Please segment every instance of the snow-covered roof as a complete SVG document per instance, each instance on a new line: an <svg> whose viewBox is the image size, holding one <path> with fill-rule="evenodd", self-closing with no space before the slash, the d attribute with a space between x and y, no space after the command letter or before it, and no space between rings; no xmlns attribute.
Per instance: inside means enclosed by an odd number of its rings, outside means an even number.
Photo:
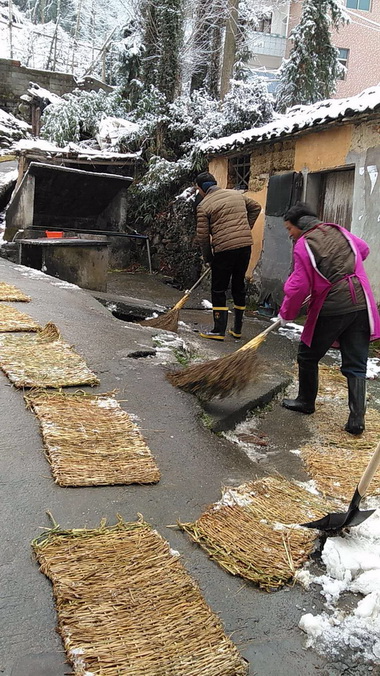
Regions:
<svg viewBox="0 0 380 676"><path fill-rule="evenodd" d="M141 152L133 153L118 153L111 150L101 150L82 146L73 142L62 148L48 141L41 139L23 139L14 144L12 148L16 154L21 153L41 155L52 158L56 157L73 160L89 160L93 162L116 161L138 160L141 156Z"/></svg>
<svg viewBox="0 0 380 676"><path fill-rule="evenodd" d="M292 108L284 115L277 115L273 121L263 126L250 129L198 145L198 151L209 155L237 151L250 144L254 144L290 135L315 126L349 119L355 116L380 110L380 84L367 89L355 96L342 99L332 99L321 101L309 106L296 106Z"/></svg>

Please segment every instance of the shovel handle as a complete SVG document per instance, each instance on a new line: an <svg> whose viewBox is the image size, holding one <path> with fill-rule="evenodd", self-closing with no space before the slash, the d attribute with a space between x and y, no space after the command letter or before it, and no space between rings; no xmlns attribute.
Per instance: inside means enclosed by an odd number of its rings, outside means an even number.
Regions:
<svg viewBox="0 0 380 676"><path fill-rule="evenodd" d="M357 489L362 498L365 494L367 489L380 463L380 440L359 482Z"/></svg>

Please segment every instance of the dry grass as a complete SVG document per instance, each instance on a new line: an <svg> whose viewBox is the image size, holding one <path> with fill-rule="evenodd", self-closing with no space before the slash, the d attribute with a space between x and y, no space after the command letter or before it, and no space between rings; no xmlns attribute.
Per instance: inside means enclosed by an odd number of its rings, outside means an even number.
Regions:
<svg viewBox="0 0 380 676"><path fill-rule="evenodd" d="M302 566L313 549L316 536L315 531L299 528L298 524L323 516L327 512L328 505L323 499L311 494L303 488L281 477L270 477L241 485L238 489L225 488L220 502L212 505L195 523L179 524L197 543L201 545L218 564L233 575L239 575L253 582L268 591L278 588L292 580L296 570Z"/></svg>
<svg viewBox="0 0 380 676"><path fill-rule="evenodd" d="M25 331L36 331L42 327L30 316L21 312L17 309L5 304L0 304L0 332Z"/></svg>
<svg viewBox="0 0 380 676"><path fill-rule="evenodd" d="M110 484L153 483L159 481L160 473L150 451L137 427L122 409L112 394L90 395L80 392L73 394L39 391L25 395L25 401L38 417L47 455L55 481L62 486L106 485Z"/></svg>
<svg viewBox="0 0 380 676"><path fill-rule="evenodd" d="M368 408L366 415L366 429L362 436L354 436L344 432L344 425L348 417L347 390L346 378L341 375L338 367L329 367L322 365L320 369L320 379L319 396L317 400L316 412L310 420L313 430L314 441L301 448L301 454L306 466L307 471L316 484L319 491L323 494L347 501L351 499L356 486L378 442L380 435L380 415L378 410ZM369 489L372 494L380 492L380 470L378 470Z"/></svg>
<svg viewBox="0 0 380 676"><path fill-rule="evenodd" d="M120 520L118 524L108 528L103 524L97 530L83 530L61 531L58 527L44 534L32 544L43 573L51 579L58 613L58 629L62 637L68 658L74 669L74 674L82 676L86 673L102 676L165 676L244 676L249 671L233 643L224 633L220 620L208 607L195 583L184 569L177 557L171 553L168 543L143 522L125 523Z"/></svg>
<svg viewBox="0 0 380 676"><path fill-rule="evenodd" d="M7 302L15 301L30 302L31 298L23 293L23 292L16 287L10 284L4 282L0 282L0 301L9 301Z"/></svg>
<svg viewBox="0 0 380 676"><path fill-rule="evenodd" d="M49 387L58 388L66 386L87 385L95 385L99 383L97 376L89 370L85 362L68 344L61 340L58 328L54 324L50 323L34 334L0 335L0 366L13 384L17 387Z"/></svg>

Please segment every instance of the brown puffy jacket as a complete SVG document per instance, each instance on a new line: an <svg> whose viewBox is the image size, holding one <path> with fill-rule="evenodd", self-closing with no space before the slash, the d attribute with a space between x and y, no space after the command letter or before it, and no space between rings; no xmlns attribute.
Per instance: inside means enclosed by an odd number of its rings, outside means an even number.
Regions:
<svg viewBox="0 0 380 676"><path fill-rule="evenodd" d="M202 246L210 241L211 234L214 253L235 249L252 245L251 230L261 210L261 205L241 192L230 189L224 189L212 186L198 206L197 211L197 240Z"/></svg>

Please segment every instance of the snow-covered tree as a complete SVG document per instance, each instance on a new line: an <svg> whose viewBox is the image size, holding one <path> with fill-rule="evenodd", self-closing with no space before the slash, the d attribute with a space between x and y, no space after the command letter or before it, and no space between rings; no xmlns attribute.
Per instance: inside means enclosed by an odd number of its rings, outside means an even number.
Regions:
<svg viewBox="0 0 380 676"><path fill-rule="evenodd" d="M165 95L168 101L172 101L179 92L180 88L180 54L183 38L183 0L142 0L140 8L142 28L142 40L144 47L144 53L142 61L142 79L145 87L155 86Z"/></svg>
<svg viewBox="0 0 380 676"><path fill-rule="evenodd" d="M141 94L143 85L141 81L142 67L142 61L145 51L144 45L141 40L141 33L137 22L133 19L123 30L123 39L119 45L118 69L117 76L117 83L122 87L123 95L130 103L133 107Z"/></svg>
<svg viewBox="0 0 380 676"><path fill-rule="evenodd" d="M225 96L222 108L223 121L222 130L222 134L224 136L267 123L273 119L273 113L272 98L268 93L265 82L255 76L248 81L236 80L232 80L230 90Z"/></svg>
<svg viewBox="0 0 380 676"><path fill-rule="evenodd" d="M343 24L347 22L347 17L339 0L304 0L299 24L293 30L290 36L293 46L288 59L283 64L280 70L280 84L276 93L277 97L277 108L282 111L296 104L310 104L330 97L335 93L336 81L341 74L343 69L338 60L338 50L332 45L330 31L332 27L338 29Z"/></svg>
<svg viewBox="0 0 380 676"><path fill-rule="evenodd" d="M99 122L106 116L126 117L126 107L119 90L109 94L102 90L89 92L76 90L68 94L64 94L61 101L47 106L42 117L42 137L56 143L62 147L71 141L75 142L95 137L98 131Z"/></svg>

